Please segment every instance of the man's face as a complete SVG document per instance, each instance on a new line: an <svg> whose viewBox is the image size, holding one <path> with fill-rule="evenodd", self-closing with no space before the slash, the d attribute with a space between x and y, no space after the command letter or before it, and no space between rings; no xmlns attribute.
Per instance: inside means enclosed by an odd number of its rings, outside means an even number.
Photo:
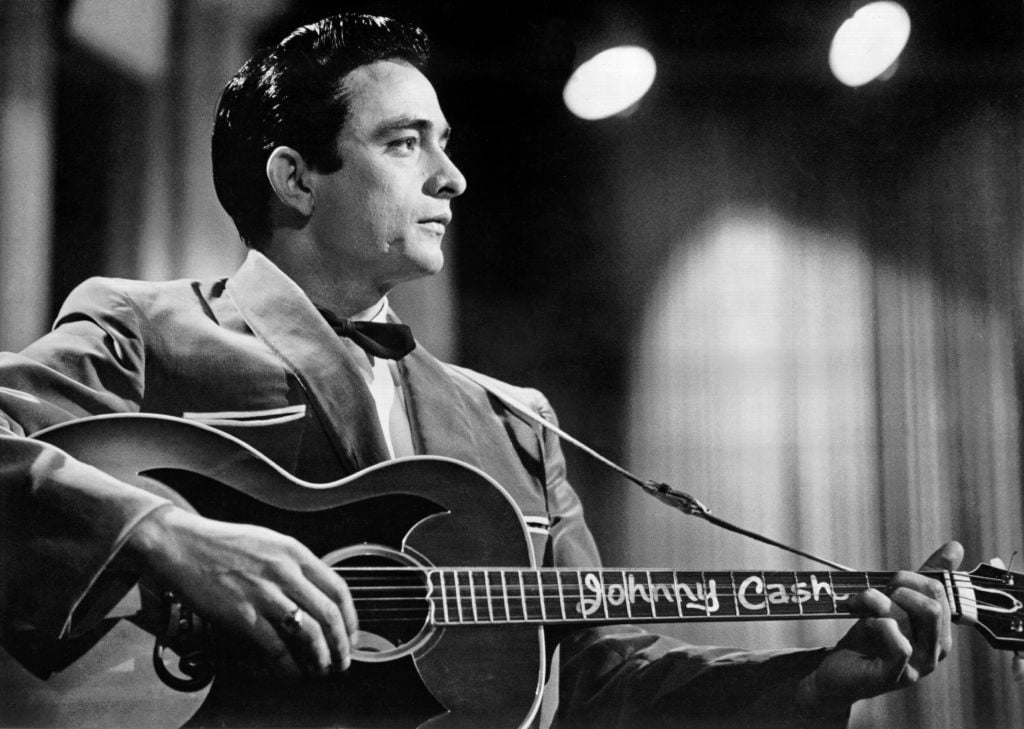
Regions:
<svg viewBox="0 0 1024 729"><path fill-rule="evenodd" d="M383 61L357 68L347 76L345 84L350 96L350 114L338 136L338 148L343 166L333 174L315 173L315 209L309 223L324 264L332 271L357 274L384 291L401 282L437 272L443 266L442 237L451 219L450 200L465 191L466 180L445 153L449 129L432 85L420 71L401 62Z"/></svg>

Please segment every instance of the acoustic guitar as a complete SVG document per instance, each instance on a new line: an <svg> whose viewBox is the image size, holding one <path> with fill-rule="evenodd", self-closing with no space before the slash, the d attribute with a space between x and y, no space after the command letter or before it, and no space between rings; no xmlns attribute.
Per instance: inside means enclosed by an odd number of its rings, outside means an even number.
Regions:
<svg viewBox="0 0 1024 729"><path fill-rule="evenodd" d="M239 666L243 658L215 650L212 684L188 693L171 687L159 677L174 669L175 656L154 650L154 635L168 621L167 607L147 585L136 586L118 608L53 666L28 670L5 653L0 664L5 695L0 700L0 726L146 727L209 726L470 727L526 728L537 717L549 657L560 631L617 623L811 619L849 616L848 597L869 587L886 585L893 575L885 572L687 571L625 568L577 569L540 567L523 516L506 491L479 469L445 457L413 457L383 463L336 482L319 485L298 480L240 440L205 425L156 415L110 415L81 419L40 432L35 436L127 482L162 493L208 517L262 525L297 538L341 574L350 586L360 620L361 635L350 671L337 676L284 687L258 683ZM928 574L942 584L955 622L976 626L994 648L1024 650L1024 575L983 564L971 572L945 571ZM31 649L19 655L23 664L33 665Z"/></svg>

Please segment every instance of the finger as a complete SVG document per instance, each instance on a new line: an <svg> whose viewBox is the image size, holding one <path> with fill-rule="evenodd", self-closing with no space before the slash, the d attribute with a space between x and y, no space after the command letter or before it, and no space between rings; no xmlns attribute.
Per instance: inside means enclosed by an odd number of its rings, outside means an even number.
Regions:
<svg viewBox="0 0 1024 729"><path fill-rule="evenodd" d="M295 588L292 594L294 598L309 615L310 621L316 624L318 641L315 645L321 673L329 672L332 666L336 666L342 670L347 670L351 661L351 641L340 608L337 603L308 581L304 581L303 585Z"/></svg>
<svg viewBox="0 0 1024 729"><path fill-rule="evenodd" d="M258 666L266 665L275 676L288 680L296 680L302 677L303 672L290 649L280 634L278 628L265 618L261 617L251 624L252 636L255 642L255 646L262 654L263 660L254 665Z"/></svg>
<svg viewBox="0 0 1024 729"><path fill-rule="evenodd" d="M963 558L963 547L957 541L950 541L945 544L930 556L921 567L921 571L934 570L954 570L958 568Z"/></svg>
<svg viewBox="0 0 1024 729"><path fill-rule="evenodd" d="M918 675L915 669L909 664L914 650L910 642L900 629L896 621L890 618L869 618L864 621L865 626L870 632L878 649L879 668L878 673L879 689L883 691L891 689L893 685L904 686L916 682Z"/></svg>
<svg viewBox="0 0 1024 729"><path fill-rule="evenodd" d="M303 608L301 599L298 604L289 609L279 610L280 617L276 618L275 625L284 643L290 651L297 664L308 674L322 676L329 672L332 662L332 657L326 642L323 631L317 619Z"/></svg>
<svg viewBox="0 0 1024 729"><path fill-rule="evenodd" d="M908 613L914 645L925 647L928 653L933 653L937 662L943 660L952 648L952 623L949 603L942 586L938 581L919 574L908 572L899 572L892 581L893 591L891 599Z"/></svg>
<svg viewBox="0 0 1024 729"><path fill-rule="evenodd" d="M910 661L922 676L931 673L948 652L949 646L943 644L942 610L936 601L914 590L904 587L895 588L892 596L893 602L903 608L909 618L906 624L899 620L901 632L908 636L913 647L913 652Z"/></svg>
<svg viewBox="0 0 1024 729"><path fill-rule="evenodd" d="M301 565L308 581L320 590L321 598L319 608L323 615L322 623L332 649L340 659L340 664L343 670L347 669L350 663L351 646L355 645L358 628L358 617L352 594L346 582L329 566L319 560Z"/></svg>
<svg viewBox="0 0 1024 729"><path fill-rule="evenodd" d="M892 608L892 603L888 595L875 588L868 589L849 598L848 606L852 614L858 617L885 617L890 615Z"/></svg>
<svg viewBox="0 0 1024 729"><path fill-rule="evenodd" d="M286 597L283 604L292 601L309 615L310 623L316 625L316 630L310 629L301 634L308 640L293 643L293 647L304 648L307 652L307 660L314 673L322 675L330 671L333 666L346 671L351 664L351 642L340 603L342 596L346 599L354 621L354 608L346 585L339 577L310 551L298 542L291 544L293 561L285 564L278 574L280 589ZM326 594L315 581L324 585L333 594Z"/></svg>

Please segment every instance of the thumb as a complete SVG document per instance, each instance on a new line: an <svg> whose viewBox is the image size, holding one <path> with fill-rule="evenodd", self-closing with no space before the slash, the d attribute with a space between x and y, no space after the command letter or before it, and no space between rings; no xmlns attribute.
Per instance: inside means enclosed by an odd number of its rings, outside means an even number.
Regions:
<svg viewBox="0 0 1024 729"><path fill-rule="evenodd" d="M962 545L955 541L950 541L945 544L930 556L921 567L921 571L934 570L954 570L958 568L963 558L964 551Z"/></svg>

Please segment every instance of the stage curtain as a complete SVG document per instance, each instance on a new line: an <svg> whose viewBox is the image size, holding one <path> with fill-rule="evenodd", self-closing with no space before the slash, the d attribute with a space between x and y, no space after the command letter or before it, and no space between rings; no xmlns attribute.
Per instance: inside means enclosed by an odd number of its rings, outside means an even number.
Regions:
<svg viewBox="0 0 1024 729"><path fill-rule="evenodd" d="M773 206L720 202L674 240L644 307L630 378L629 463L635 469L695 494L720 516L861 570L913 568L948 537L963 541L968 555L965 567L1022 549L1021 421L1021 322L1024 228L1021 224L1023 149L1019 103L984 103L938 133L893 176L900 184L855 197L823 186L817 194L843 198L824 206L853 206L853 214L812 225ZM1010 654L991 650L974 630L957 628L952 657L930 678L911 690L857 704L853 727L1015 727L1024 725L1022 693L1010 677ZM621 555L630 563L699 568L817 569L814 564L674 513L634 492L621 519ZM760 647L834 643L844 624L816 621L672 626L665 628L691 641ZM743 157L734 149L720 158L735 163Z"/></svg>

